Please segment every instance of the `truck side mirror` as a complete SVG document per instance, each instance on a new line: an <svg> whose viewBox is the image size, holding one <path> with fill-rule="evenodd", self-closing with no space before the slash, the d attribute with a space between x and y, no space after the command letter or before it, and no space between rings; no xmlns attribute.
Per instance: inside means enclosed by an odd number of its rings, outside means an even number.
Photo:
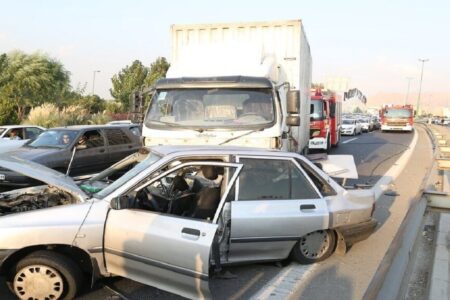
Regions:
<svg viewBox="0 0 450 300"><path fill-rule="evenodd" d="M298 116L287 116L286 119L286 125L289 126L300 126L300 117Z"/></svg>
<svg viewBox="0 0 450 300"><path fill-rule="evenodd" d="M290 114L299 114L300 112L300 91L296 90L289 90L287 93L286 97L287 99L287 112Z"/></svg>

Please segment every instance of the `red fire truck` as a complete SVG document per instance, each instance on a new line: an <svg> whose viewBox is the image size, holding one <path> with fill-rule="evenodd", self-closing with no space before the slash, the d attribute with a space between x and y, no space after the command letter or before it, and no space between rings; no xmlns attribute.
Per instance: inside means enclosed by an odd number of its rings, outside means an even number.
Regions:
<svg viewBox="0 0 450 300"><path fill-rule="evenodd" d="M340 129L342 118L342 104L339 97L333 92L320 89L316 89L314 92L312 90L310 116L310 132L309 149L321 149L327 152L332 146L337 147L340 140Z"/></svg>
<svg viewBox="0 0 450 300"><path fill-rule="evenodd" d="M413 128L414 120L414 111L412 105L386 105L380 110L381 132L390 131L405 131L412 132Z"/></svg>

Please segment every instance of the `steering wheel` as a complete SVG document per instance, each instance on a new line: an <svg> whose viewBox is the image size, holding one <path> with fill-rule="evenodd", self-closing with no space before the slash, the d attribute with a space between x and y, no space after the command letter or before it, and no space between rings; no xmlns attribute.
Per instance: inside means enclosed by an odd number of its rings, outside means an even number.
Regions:
<svg viewBox="0 0 450 300"><path fill-rule="evenodd" d="M144 189L139 192L141 192L140 195L139 200L141 208L152 211L161 212L162 210L160 206L151 193L145 187ZM145 199L140 198L143 196L144 196L145 194Z"/></svg>

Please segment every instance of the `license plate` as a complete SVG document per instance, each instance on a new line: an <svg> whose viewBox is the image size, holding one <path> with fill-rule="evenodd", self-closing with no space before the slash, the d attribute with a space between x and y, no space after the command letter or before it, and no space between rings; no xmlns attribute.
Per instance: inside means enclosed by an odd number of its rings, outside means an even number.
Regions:
<svg viewBox="0 0 450 300"><path fill-rule="evenodd" d="M2 181L6 179L5 175L4 174L0 174L0 180L2 180Z"/></svg>

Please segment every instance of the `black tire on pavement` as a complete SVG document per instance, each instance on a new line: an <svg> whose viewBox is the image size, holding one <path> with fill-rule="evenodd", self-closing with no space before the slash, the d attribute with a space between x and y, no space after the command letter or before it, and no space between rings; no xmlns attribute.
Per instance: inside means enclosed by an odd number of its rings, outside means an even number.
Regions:
<svg viewBox="0 0 450 300"><path fill-rule="evenodd" d="M83 284L83 273L76 263L69 258L57 252L45 250L39 250L28 255L19 261L15 266L12 272L12 276L11 280L13 289L19 299L24 299L21 297L21 293L25 294L25 289L23 288L16 289L16 285L19 285L20 280L22 280L30 270L33 274L37 268L48 268L48 273L55 271L55 274L51 274L52 278L60 276L62 280L62 292L58 299L68 300L73 299L81 289ZM56 285L55 289L59 292L59 287Z"/></svg>
<svg viewBox="0 0 450 300"><path fill-rule="evenodd" d="M326 153L329 153L331 149L331 135L328 135L327 140L327 144Z"/></svg>
<svg viewBox="0 0 450 300"><path fill-rule="evenodd" d="M291 252L291 258L301 264L310 264L318 262L324 260L330 256L334 252L336 245L336 235L334 231L330 230L318 230L301 237L299 241L295 244Z"/></svg>

